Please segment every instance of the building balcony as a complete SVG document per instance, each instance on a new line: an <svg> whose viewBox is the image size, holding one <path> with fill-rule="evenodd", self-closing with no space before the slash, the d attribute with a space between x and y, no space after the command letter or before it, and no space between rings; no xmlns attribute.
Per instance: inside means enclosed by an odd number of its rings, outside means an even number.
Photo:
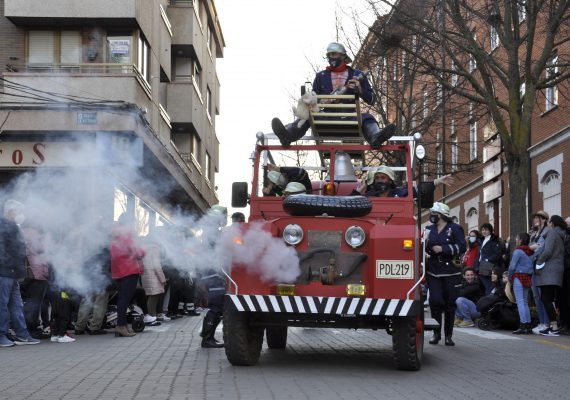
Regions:
<svg viewBox="0 0 570 400"><path fill-rule="evenodd" d="M135 23L137 18L141 0L99 0L95 1L79 0L54 0L48 1L26 0L4 0L4 15L17 25L25 25L32 24L38 27L38 23L45 24L64 26L68 23L75 24L81 23L86 19L97 19L100 23L113 22L116 24Z"/></svg>
<svg viewBox="0 0 570 400"><path fill-rule="evenodd" d="M0 97L5 104L9 102L25 106L36 106L46 102L52 104L59 102L65 104L73 100L80 102L91 102L122 101L136 104L143 108L151 109L153 105L150 85L142 76L134 65L126 64L111 64L89 63L88 64L66 65L23 66L11 65L11 72L5 72L3 76L7 83Z"/></svg>

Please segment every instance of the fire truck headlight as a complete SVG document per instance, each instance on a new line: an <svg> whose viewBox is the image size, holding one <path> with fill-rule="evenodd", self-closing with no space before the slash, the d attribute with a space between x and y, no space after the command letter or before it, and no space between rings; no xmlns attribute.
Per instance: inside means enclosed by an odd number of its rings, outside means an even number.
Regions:
<svg viewBox="0 0 570 400"><path fill-rule="evenodd" d="M359 226L354 225L348 228L345 234L345 239L348 245L354 248L360 247L365 242L366 235L363 229Z"/></svg>
<svg viewBox="0 0 570 400"><path fill-rule="evenodd" d="M299 244L302 240L304 235L302 229L299 225L295 224L290 224L285 227L282 235L285 242L290 245L295 245Z"/></svg>

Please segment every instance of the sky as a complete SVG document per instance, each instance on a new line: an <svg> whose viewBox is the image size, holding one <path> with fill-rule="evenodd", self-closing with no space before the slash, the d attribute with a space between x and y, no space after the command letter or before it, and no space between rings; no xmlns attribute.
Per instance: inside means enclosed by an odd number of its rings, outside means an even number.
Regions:
<svg viewBox="0 0 570 400"><path fill-rule="evenodd" d="M215 180L221 204L228 207L230 213L240 211L248 215L248 209L231 209L231 182L247 182L251 190L252 167L249 158L254 149L256 132L271 133L271 118L278 117L285 123L293 121L292 107L300 95L300 86L307 81L313 82L315 66L320 70L325 68L325 50L328 43L337 40L336 18L341 19L345 28L353 31L354 22L346 17L352 8L361 14L361 19L369 24L375 19L374 14L366 9L366 0L241 0L214 0L226 45L223 58L218 59L217 70L221 86L220 93L220 113L216 120L216 130L220 143L220 168ZM337 39L342 42L342 36Z"/></svg>

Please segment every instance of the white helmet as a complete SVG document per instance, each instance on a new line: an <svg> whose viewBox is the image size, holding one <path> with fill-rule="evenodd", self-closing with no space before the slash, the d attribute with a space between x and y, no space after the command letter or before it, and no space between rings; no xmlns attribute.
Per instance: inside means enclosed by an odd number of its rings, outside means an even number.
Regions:
<svg viewBox="0 0 570 400"><path fill-rule="evenodd" d="M283 194L293 194L306 193L306 186L298 182L291 182L287 184L287 185L283 192L285 193Z"/></svg>
<svg viewBox="0 0 570 400"><path fill-rule="evenodd" d="M280 186L281 187L285 187L287 184L287 180L284 176L284 175L277 171L269 171L267 175L269 180L270 181L276 185Z"/></svg>
<svg viewBox="0 0 570 400"><path fill-rule="evenodd" d="M348 63L352 62L352 59L348 56L345 48L342 44L335 42L330 42L326 49L326 54L333 52L341 53L346 57L345 62Z"/></svg>
<svg viewBox="0 0 570 400"><path fill-rule="evenodd" d="M448 218L450 217L450 210L449 206L443 203L439 202L435 202L430 210L430 211L439 213L444 216Z"/></svg>
<svg viewBox="0 0 570 400"><path fill-rule="evenodd" d="M377 173L381 173L387 175L393 182L395 179L395 174L391 167L385 166L379 166L369 171L367 175L367 185L371 185L374 181L374 178Z"/></svg>

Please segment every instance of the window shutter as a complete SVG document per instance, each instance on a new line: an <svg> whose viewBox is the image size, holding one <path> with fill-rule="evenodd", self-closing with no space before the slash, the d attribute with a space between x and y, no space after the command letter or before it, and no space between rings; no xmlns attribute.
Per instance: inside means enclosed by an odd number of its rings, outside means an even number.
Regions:
<svg viewBox="0 0 570 400"><path fill-rule="evenodd" d="M79 31L61 31L61 64L73 64L75 65L81 63L81 37Z"/></svg>
<svg viewBox="0 0 570 400"><path fill-rule="evenodd" d="M50 31L30 31L28 37L28 63L33 64L52 65L54 62L54 32Z"/></svg>

